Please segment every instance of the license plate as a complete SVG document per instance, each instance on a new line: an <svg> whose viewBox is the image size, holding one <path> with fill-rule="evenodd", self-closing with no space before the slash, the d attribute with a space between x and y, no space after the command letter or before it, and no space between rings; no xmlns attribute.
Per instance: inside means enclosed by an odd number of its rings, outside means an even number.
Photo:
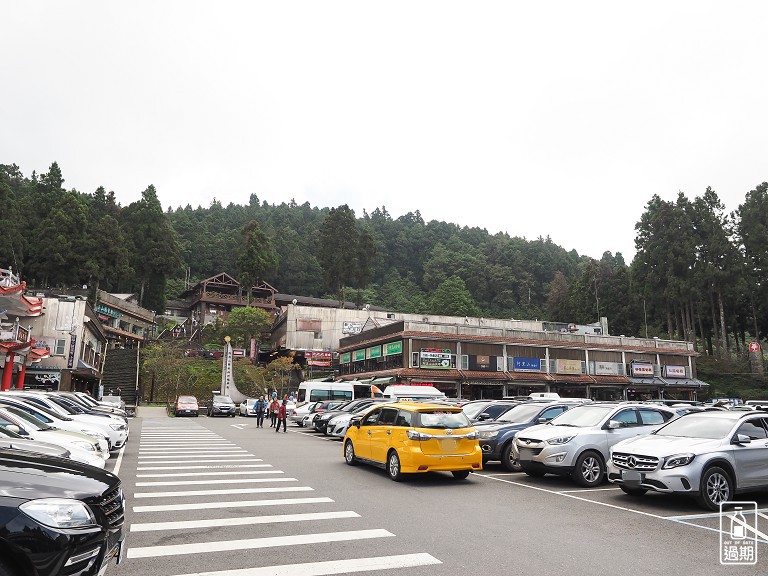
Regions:
<svg viewBox="0 0 768 576"><path fill-rule="evenodd" d="M519 452L519 457L517 458L521 461L531 461L533 458L533 451L529 449L523 448L518 448Z"/></svg>
<svg viewBox="0 0 768 576"><path fill-rule="evenodd" d="M441 442L441 449L446 452L452 452L456 450L457 446L457 441L452 439L442 439Z"/></svg>
<svg viewBox="0 0 768 576"><path fill-rule="evenodd" d="M633 483L638 483L638 484L642 482L643 476L640 472L633 470L621 470L621 477L623 481Z"/></svg>

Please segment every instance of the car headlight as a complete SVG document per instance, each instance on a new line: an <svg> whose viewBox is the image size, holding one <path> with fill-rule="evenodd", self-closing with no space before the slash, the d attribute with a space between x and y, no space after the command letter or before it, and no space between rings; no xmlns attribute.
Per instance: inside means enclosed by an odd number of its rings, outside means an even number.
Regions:
<svg viewBox="0 0 768 576"><path fill-rule="evenodd" d="M478 433L479 438L482 439L490 439L495 438L498 434L498 430L493 430L495 431L482 431Z"/></svg>
<svg viewBox="0 0 768 576"><path fill-rule="evenodd" d="M107 439L106 435L102 434L102 433L84 429L80 431L87 435L98 439L102 439L107 440Z"/></svg>
<svg viewBox="0 0 768 576"><path fill-rule="evenodd" d="M125 426L122 424L111 424L109 425L111 429L116 431L120 431L125 429Z"/></svg>
<svg viewBox="0 0 768 576"><path fill-rule="evenodd" d="M549 439L547 443L551 445L562 445L568 443L576 436L572 435L570 436L562 436Z"/></svg>
<svg viewBox="0 0 768 576"><path fill-rule="evenodd" d="M687 465L691 463L695 457L695 455L691 453L684 453L671 456L664 458L664 462L661 469L669 469Z"/></svg>
<svg viewBox="0 0 768 576"><path fill-rule="evenodd" d="M96 450L93 444L92 443L79 440L72 442L73 445L81 449L91 452L95 452Z"/></svg>
<svg viewBox="0 0 768 576"><path fill-rule="evenodd" d="M55 528L73 528L94 525L95 520L89 508L83 503L77 500L69 499L40 499L26 502L19 507L23 512L44 525Z"/></svg>

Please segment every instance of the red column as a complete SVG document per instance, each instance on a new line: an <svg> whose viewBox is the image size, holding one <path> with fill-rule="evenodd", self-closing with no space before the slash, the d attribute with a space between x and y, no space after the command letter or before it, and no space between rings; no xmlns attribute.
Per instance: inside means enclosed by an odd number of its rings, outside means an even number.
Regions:
<svg viewBox="0 0 768 576"><path fill-rule="evenodd" d="M24 389L24 383L27 366L25 362L21 367L19 372L17 376L16 385L16 389L20 390Z"/></svg>
<svg viewBox="0 0 768 576"><path fill-rule="evenodd" d="M6 362L3 369L2 382L0 386L0 390L5 391L10 390L10 386L12 378L15 354L14 352L9 352L6 358Z"/></svg>

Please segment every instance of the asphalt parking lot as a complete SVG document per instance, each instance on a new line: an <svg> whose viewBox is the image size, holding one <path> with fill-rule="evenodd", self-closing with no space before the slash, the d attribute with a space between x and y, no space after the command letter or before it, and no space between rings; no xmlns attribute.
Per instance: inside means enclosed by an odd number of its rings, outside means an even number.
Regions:
<svg viewBox="0 0 768 576"><path fill-rule="evenodd" d="M366 466L348 467L343 462L340 442L296 427L278 435L271 428L255 429L255 419L199 418L137 418L132 421L131 442L110 467L118 467L129 500L127 560L109 572L131 576L151 572L157 576L207 573L219 576L254 576L268 574L350 574L374 571L413 575L542 573L549 574L612 574L629 571L647 574L702 571L707 574L764 574L768 565L768 495L758 495L758 564L754 566L721 566L720 561L720 515L703 512L691 499L654 494L631 498L609 483L594 489L583 489L560 477L531 478L521 473L509 473L493 462L464 482L456 482L447 474L417 475L401 483L392 482L383 471Z"/></svg>

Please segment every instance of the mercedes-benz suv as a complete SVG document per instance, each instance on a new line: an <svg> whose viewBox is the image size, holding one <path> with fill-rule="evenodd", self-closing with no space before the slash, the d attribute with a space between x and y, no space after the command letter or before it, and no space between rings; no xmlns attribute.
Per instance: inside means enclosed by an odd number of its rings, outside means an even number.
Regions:
<svg viewBox="0 0 768 576"><path fill-rule="evenodd" d="M650 490L663 493L678 493L695 497L700 505L711 510L719 510L720 504L731 500L734 494L768 488L768 413L719 411L687 414L668 423L649 435L625 440L612 446L608 466L608 480L617 484L627 494L639 496Z"/></svg>

